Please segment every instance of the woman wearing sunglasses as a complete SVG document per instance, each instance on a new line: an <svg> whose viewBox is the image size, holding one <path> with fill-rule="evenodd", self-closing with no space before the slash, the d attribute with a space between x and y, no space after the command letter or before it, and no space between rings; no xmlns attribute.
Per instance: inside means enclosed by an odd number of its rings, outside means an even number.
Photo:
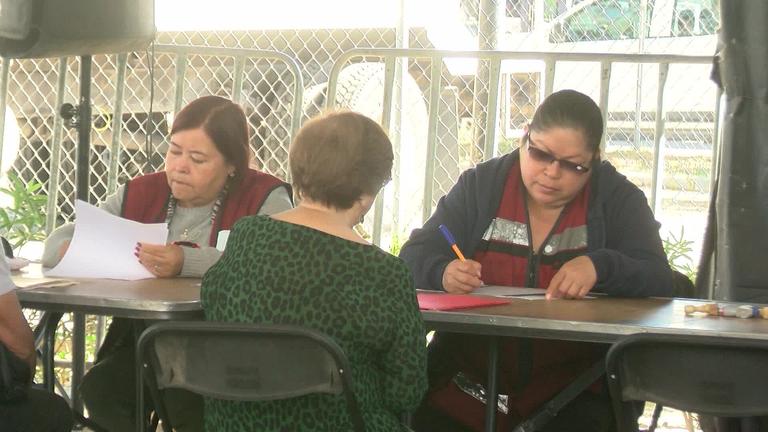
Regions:
<svg viewBox="0 0 768 432"><path fill-rule="evenodd" d="M571 89L550 94L538 108L516 151L483 163L465 172L450 192L440 200L435 211L423 228L414 231L400 254L414 274L417 288L468 294L483 284L546 288L548 300L585 298L591 291L620 296L670 296L672 289L672 275L652 213L642 192L599 155L604 123L599 107L587 96ZM499 430L505 430L529 416L604 355L605 346L584 343L510 338L501 347L499 393L508 395L508 414L499 416ZM486 342L483 337L439 334L430 345L430 392L416 418L417 430L458 430L482 430L484 406L472 395L486 379ZM613 430L615 426L608 396L599 383L566 406L543 430L560 431ZM447 225L468 260L458 261L437 227ZM446 416L456 420L450 424L435 423Z"/></svg>

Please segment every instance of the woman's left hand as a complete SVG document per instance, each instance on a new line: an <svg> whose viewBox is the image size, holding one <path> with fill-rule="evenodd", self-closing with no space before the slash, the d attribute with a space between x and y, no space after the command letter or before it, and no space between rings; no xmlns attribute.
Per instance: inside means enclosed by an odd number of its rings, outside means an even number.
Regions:
<svg viewBox="0 0 768 432"><path fill-rule="evenodd" d="M594 286L597 280L597 275L595 267L591 259L586 256L579 256L565 263L557 272L553 277L547 289L546 299L561 298L580 299L587 295Z"/></svg>
<svg viewBox="0 0 768 432"><path fill-rule="evenodd" d="M171 244L167 245L159 245L155 244L139 243L137 245L135 254L138 258L140 263L149 271L157 277L174 277L179 275L183 267L184 253L180 246Z"/></svg>

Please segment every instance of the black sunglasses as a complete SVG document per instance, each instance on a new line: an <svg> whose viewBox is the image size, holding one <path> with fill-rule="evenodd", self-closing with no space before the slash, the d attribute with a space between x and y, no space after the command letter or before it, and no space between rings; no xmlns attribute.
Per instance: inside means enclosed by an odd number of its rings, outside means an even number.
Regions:
<svg viewBox="0 0 768 432"><path fill-rule="evenodd" d="M577 174L583 174L588 172L590 168L580 164L564 159L559 159L550 153L535 147L531 145L531 143L528 132L523 137L524 144L527 146L528 153L533 160L546 164L550 164L557 161L560 167L567 171Z"/></svg>

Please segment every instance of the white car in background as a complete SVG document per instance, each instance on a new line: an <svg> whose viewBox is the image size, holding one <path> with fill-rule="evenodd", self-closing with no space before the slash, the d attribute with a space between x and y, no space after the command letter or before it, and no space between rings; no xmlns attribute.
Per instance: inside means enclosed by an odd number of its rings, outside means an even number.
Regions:
<svg viewBox="0 0 768 432"><path fill-rule="evenodd" d="M497 48L504 51L630 54L666 54L712 56L716 50L719 21L719 0L582 0L551 20L530 23L530 17L510 16L516 11L508 5ZM685 141L698 147L710 145L712 141L717 89L710 79L711 63L695 65L671 64L666 80L663 106L667 141ZM640 139L645 145L653 141L659 77L658 64L615 63L611 70L608 107L609 130L626 137L640 132ZM502 84L506 96L501 99L504 113L531 112L543 95L546 69L543 61L509 60L502 63ZM554 75L554 90L573 87L599 100L601 71L599 62L558 62ZM450 20L437 20L429 38L441 49L472 49L477 46L477 23L464 15L465 28L457 30ZM476 61L457 61L446 64L454 75L475 75ZM513 136L521 127L521 116L501 127ZM532 0L521 14L530 14L542 0ZM539 89L538 94L531 94L530 88ZM529 26L531 31L520 31ZM504 115L508 120L515 115Z"/></svg>
<svg viewBox="0 0 768 432"><path fill-rule="evenodd" d="M590 53L614 53L673 54L703 56L711 56L715 53L719 20L719 7L717 0L648 0L645 20L641 20L641 2L637 0L588 0L580 3L572 9L551 22L544 44L548 51ZM671 64L664 89L664 107L667 122L712 122L716 96L716 86L709 78L712 64L695 65ZM655 113L659 77L657 64L647 64L638 70L636 64L618 63L612 68L608 113L617 120L635 117L631 113L638 111L644 113ZM568 63L556 70L554 88L575 88L593 95L599 95L600 72L598 64Z"/></svg>

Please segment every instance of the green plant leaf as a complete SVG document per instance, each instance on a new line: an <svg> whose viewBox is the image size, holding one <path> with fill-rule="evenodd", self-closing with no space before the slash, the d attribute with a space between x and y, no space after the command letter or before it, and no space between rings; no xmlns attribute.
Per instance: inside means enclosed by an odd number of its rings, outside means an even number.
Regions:
<svg viewBox="0 0 768 432"><path fill-rule="evenodd" d="M47 197L39 193L42 189L42 184L35 181L26 183L14 173L8 173L9 186L0 188L0 192L9 196L12 201L10 208L0 209L0 234L6 237L13 247L17 248L30 241L41 240L45 239L45 209L47 202Z"/></svg>
<svg viewBox="0 0 768 432"><path fill-rule="evenodd" d="M676 236L673 232L668 232L668 236L662 240L663 248L667 256L671 268L684 274L692 280L696 279L696 269L689 254L692 252L693 241L685 239L684 227L681 227L680 234Z"/></svg>

